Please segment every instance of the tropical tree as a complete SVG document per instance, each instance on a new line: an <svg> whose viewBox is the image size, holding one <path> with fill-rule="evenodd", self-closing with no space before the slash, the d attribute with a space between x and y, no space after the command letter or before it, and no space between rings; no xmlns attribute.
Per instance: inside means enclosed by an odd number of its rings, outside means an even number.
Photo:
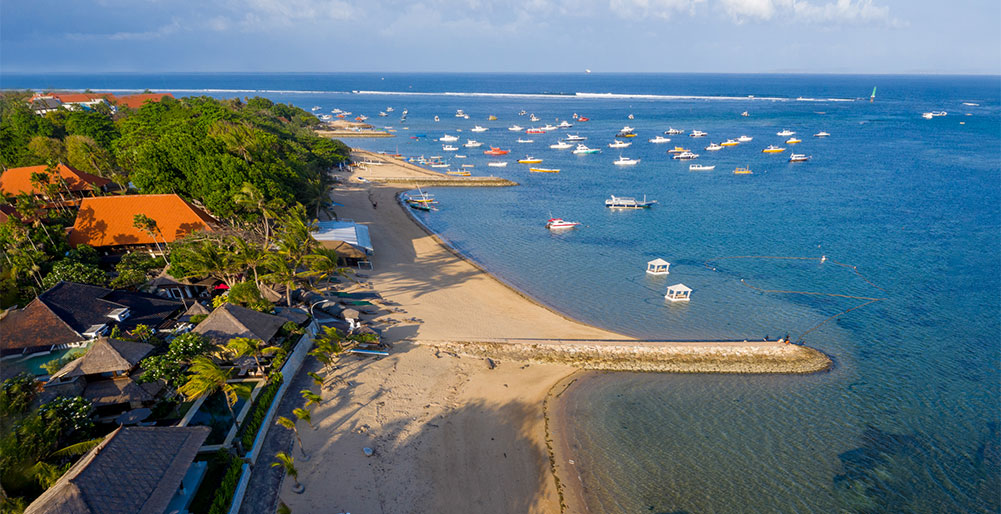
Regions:
<svg viewBox="0 0 1001 514"><path fill-rule="evenodd" d="M334 276L347 276L351 270L345 267L340 266L341 262L341 258L336 250L320 247L316 247L312 253L306 256L306 260L312 277L329 282L330 278Z"/></svg>
<svg viewBox="0 0 1001 514"><path fill-rule="evenodd" d="M156 239L158 233L168 251L167 242L156 221L152 218L144 214L139 214L135 214L133 218L133 225L134 227L144 231L152 237L159 252L160 251L165 263L169 265L169 261L167 260L166 253L159 243Z"/></svg>
<svg viewBox="0 0 1001 514"><path fill-rule="evenodd" d="M102 286L107 283L107 278L105 273L97 267L72 260L67 258L59 261L54 264L51 271L46 275L42 281L42 286L47 289L62 281L82 283Z"/></svg>
<svg viewBox="0 0 1001 514"><path fill-rule="evenodd" d="M178 392L184 396L186 400L191 401L199 397L209 395L218 391L223 393L227 406L234 421L236 417L233 407L240 397L249 397L250 389L247 384L229 382L233 369L224 370L216 363L207 357L203 356L194 357L188 372L188 381L179 388Z"/></svg>
<svg viewBox="0 0 1001 514"><path fill-rule="evenodd" d="M276 420L276 424L281 426L292 431L298 443L304 460L308 458L304 450L303 444L302 442L296 426L296 422L288 418L283 416L279 416Z"/></svg>
<svg viewBox="0 0 1001 514"><path fill-rule="evenodd" d="M239 265L252 271L255 285L259 288L261 284L258 272L258 268L265 262L268 254L264 249L254 244L252 244L244 238L236 237L232 237L231 241L235 255L234 258Z"/></svg>
<svg viewBox="0 0 1001 514"><path fill-rule="evenodd" d="M271 253L266 257L265 264L270 272L262 277L263 280L276 284L281 284L285 286L285 294L287 306L291 307L291 293L297 283L302 282L305 278L305 273L299 271L295 263L290 261L286 256L281 253Z"/></svg>
<svg viewBox="0 0 1001 514"><path fill-rule="evenodd" d="M244 337L237 337L229 340L226 345L226 349L235 356L239 357L248 355L253 357L258 369L261 369L260 357L277 351L281 348L274 346L266 346L265 342L259 339Z"/></svg>
<svg viewBox="0 0 1001 514"><path fill-rule="evenodd" d="M232 287L240 273L232 252L227 247L222 246L211 240L202 240L187 244L175 249L170 256L176 266L171 270L177 270L180 278L211 277L219 280Z"/></svg>
<svg viewBox="0 0 1001 514"><path fill-rule="evenodd" d="M245 182L238 193L233 196L233 200L237 205L250 212L255 212L260 215L263 221L263 226L264 240L263 247L265 250L270 248L271 218L273 218L275 210L280 207L277 201L267 199L253 183Z"/></svg>
<svg viewBox="0 0 1001 514"><path fill-rule="evenodd" d="M312 425L311 418L311 411L304 408L293 408L293 414L300 420L304 421L315 431L316 427Z"/></svg>
<svg viewBox="0 0 1001 514"><path fill-rule="evenodd" d="M313 405L319 405L322 401L322 396L308 389L304 389L299 392L305 401L306 399L305 407L308 408Z"/></svg>
<svg viewBox="0 0 1001 514"><path fill-rule="evenodd" d="M298 472L294 464L294 458L285 452L278 452L275 456L278 460L271 464L272 467L281 467L288 476L292 477L294 483L293 492L300 493L304 491L304 486L297 481Z"/></svg>

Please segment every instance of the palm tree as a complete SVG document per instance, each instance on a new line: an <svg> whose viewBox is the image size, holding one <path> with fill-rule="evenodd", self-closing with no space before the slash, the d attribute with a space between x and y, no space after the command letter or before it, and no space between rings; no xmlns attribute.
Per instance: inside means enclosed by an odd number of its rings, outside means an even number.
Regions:
<svg viewBox="0 0 1001 514"><path fill-rule="evenodd" d="M329 283L330 277L336 275L347 276L350 270L340 266L341 258L336 250L318 247L310 254L306 256L306 260L312 275L317 277L321 280L325 280Z"/></svg>
<svg viewBox="0 0 1001 514"><path fill-rule="evenodd" d="M248 242L246 239L233 236L231 240L235 252L234 259L241 267L250 268L253 273L255 284L259 289L261 284L258 273L258 267L264 263L267 256L267 252L255 245Z"/></svg>
<svg viewBox="0 0 1001 514"><path fill-rule="evenodd" d="M175 257L179 259L180 267L187 272L182 276L176 278L211 277L222 281L231 287L235 283L239 273L233 253L229 249L210 240L205 240L178 248L174 253Z"/></svg>
<svg viewBox="0 0 1001 514"><path fill-rule="evenodd" d="M302 493L304 490L304 486L297 481L298 472L294 465L294 458L285 452L278 452L275 456L278 460L271 464L272 467L281 467L288 476L292 477L295 484L291 491L297 493Z"/></svg>
<svg viewBox="0 0 1001 514"><path fill-rule="evenodd" d="M304 389L299 392L305 401L306 399L305 407L308 408L313 405L319 405L322 401L322 396L308 389Z"/></svg>
<svg viewBox="0 0 1001 514"><path fill-rule="evenodd" d="M199 397L209 395L220 390L224 395L227 407L235 422L236 418L233 408L239 397L249 397L250 390L247 384L232 383L228 382L231 377L232 369L224 370L212 360L204 356L198 356L192 359L191 365L188 370L188 381L177 389L189 402Z"/></svg>
<svg viewBox="0 0 1001 514"><path fill-rule="evenodd" d="M144 231L152 237L157 248L166 264L169 265L169 261L167 260L166 253L169 249L167 242L162 232L159 228L156 220L144 214L135 214L133 218L133 225L134 227ZM165 249L160 247L159 243L156 239L156 234L159 234L164 244Z"/></svg>
<svg viewBox="0 0 1001 514"><path fill-rule="evenodd" d="M308 207L314 207L314 218L318 218L321 208L330 201L330 192L332 189L332 185L325 175L321 174L316 177L306 181L303 193L306 203Z"/></svg>
<svg viewBox="0 0 1001 514"><path fill-rule="evenodd" d="M266 346L263 340L244 337L237 337L229 340L226 345L226 349L237 357L245 356L249 355L253 357L258 369L261 369L260 356L278 351L281 348L274 346Z"/></svg>
<svg viewBox="0 0 1001 514"><path fill-rule="evenodd" d="M245 182L241 188L240 192L236 193L233 197L234 202L245 209L258 211L263 218L264 238L265 236L263 247L266 251L270 246L270 237L271 223L269 218L273 216L273 209L280 207L272 201L270 203L259 190L251 183Z"/></svg>
<svg viewBox="0 0 1001 514"><path fill-rule="evenodd" d="M296 426L296 422L288 418L283 416L279 416L276 420L276 424L293 431L295 437L299 444L302 455L303 460L308 460L308 456L306 454L299 434Z"/></svg>
<svg viewBox="0 0 1001 514"><path fill-rule="evenodd" d="M311 413L309 410L302 408L293 409L293 414L300 420L304 421L314 430L317 428L311 424Z"/></svg>
<svg viewBox="0 0 1001 514"><path fill-rule="evenodd" d="M269 253L265 259L265 265L271 272L260 278L272 283L284 285L286 289L285 293L287 305L291 308L291 293L294 288L296 283L302 280L302 276L298 270L296 264L290 261L281 253Z"/></svg>

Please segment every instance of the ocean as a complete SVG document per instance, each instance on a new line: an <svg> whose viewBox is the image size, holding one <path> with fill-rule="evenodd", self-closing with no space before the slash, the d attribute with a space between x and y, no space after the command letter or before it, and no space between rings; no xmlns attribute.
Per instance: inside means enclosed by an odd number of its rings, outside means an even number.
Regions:
<svg viewBox="0 0 1001 514"><path fill-rule="evenodd" d="M466 163L474 175L496 175L519 182L518 187L435 189L440 210L418 215L447 242L503 280L545 304L582 321L640 338L678 340L790 338L829 353L836 365L830 372L804 376L599 373L577 382L566 394L571 447L593 512L1001 512L1001 80L995 76L712 75L708 74L368 74L2 75L0 87L171 91L178 95L262 96L328 114L334 107L370 116L369 122L396 130L394 139L346 139L351 146L409 156L443 155L455 169ZM612 211L602 204L612 194L658 200L652 210ZM579 134L601 154L577 155L548 146L567 134ZM446 133L484 142L484 147L445 152L435 139ZM531 127L566 120L574 127L537 136L506 130L512 124ZM665 288L680 282L694 289L689 303L665 302ZM506 168L486 167L488 144L511 150ZM656 257L671 262L670 275L654 278L645 273L646 262ZM553 234L543 226L553 216L583 223L576 229ZM513 161L528 154L559 174L538 174ZM628 149L607 147L625 124L636 129ZM713 153L703 147L743 134L754 140ZM701 154L695 161L674 161L666 152L679 145ZM664 145L647 142L670 128L686 130ZM635 167L613 166L619 155L641 160ZM688 171L689 162L717 165L713 171ZM788 129L803 141L792 145L776 132ZM792 151L812 157L805 163L787 162ZM772 143L788 149L779 155L760 152ZM945 111L948 115L924 119L922 112ZM693 128L709 133L705 138L688 137ZM734 175L737 166L751 168L752 175ZM392 105L391 117L375 116ZM521 110L541 118L533 124ZM489 131L470 133L477 123ZM454 117L461 108L470 119Z"/></svg>

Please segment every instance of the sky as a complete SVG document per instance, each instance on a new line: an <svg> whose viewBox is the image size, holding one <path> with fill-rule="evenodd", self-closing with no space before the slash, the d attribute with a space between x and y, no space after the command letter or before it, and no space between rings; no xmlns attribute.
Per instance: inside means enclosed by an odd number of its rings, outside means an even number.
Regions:
<svg viewBox="0 0 1001 514"><path fill-rule="evenodd" d="M0 72L411 72L572 72L587 69L604 72L857 73L1001 74L1001 0L626 0L3 0L0 4Z"/></svg>

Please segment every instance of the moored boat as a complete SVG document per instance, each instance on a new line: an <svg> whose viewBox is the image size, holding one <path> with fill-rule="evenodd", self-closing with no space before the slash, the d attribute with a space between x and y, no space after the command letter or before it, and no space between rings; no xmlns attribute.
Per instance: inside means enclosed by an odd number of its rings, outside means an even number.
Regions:
<svg viewBox="0 0 1001 514"><path fill-rule="evenodd" d="M710 171L715 169L716 165L705 165L693 163L689 165L689 171Z"/></svg>
<svg viewBox="0 0 1001 514"><path fill-rule="evenodd" d="M679 153L675 154L672 158L678 160L689 160L694 159L699 157L699 155L689 151Z"/></svg>
<svg viewBox="0 0 1001 514"><path fill-rule="evenodd" d="M753 174L749 167L736 167L733 173L736 174Z"/></svg>
<svg viewBox="0 0 1001 514"><path fill-rule="evenodd" d="M567 134L565 138L564 139L569 142L576 142L583 141L587 140L587 137L582 136L575 134Z"/></svg>
<svg viewBox="0 0 1001 514"><path fill-rule="evenodd" d="M830 134L824 131L822 131L812 135L815 137L826 137L830 136Z"/></svg>
<svg viewBox="0 0 1001 514"><path fill-rule="evenodd" d="M524 131L528 134L544 134L546 131L540 128L530 128Z"/></svg>
<svg viewBox="0 0 1001 514"><path fill-rule="evenodd" d="M550 146L551 149L568 149L574 146L564 141L561 140L556 143L551 145Z"/></svg>
<svg viewBox="0 0 1001 514"><path fill-rule="evenodd" d="M444 145L442 145L442 150L445 151L457 151L458 147L448 144Z"/></svg>
<svg viewBox="0 0 1001 514"><path fill-rule="evenodd" d="M469 139L463 146L467 148L476 148L482 146L483 143L479 142L475 140Z"/></svg>
<svg viewBox="0 0 1001 514"><path fill-rule="evenodd" d="M698 130L693 130L689 135L689 136L694 138L699 137L704 137L708 135L708 133Z"/></svg>
<svg viewBox="0 0 1001 514"><path fill-rule="evenodd" d="M727 140L721 143L720 142L720 146L726 147L739 145L739 142L733 139L727 139Z"/></svg>
<svg viewBox="0 0 1001 514"><path fill-rule="evenodd" d="M736 139L739 142L749 142L753 140L753 137L751 137L746 135L742 135Z"/></svg>
<svg viewBox="0 0 1001 514"><path fill-rule="evenodd" d="M656 204L657 200L647 200L646 194L641 201L633 197L618 197L612 194L610 198L605 200L605 206L609 208L622 209L638 209L649 208Z"/></svg>
<svg viewBox="0 0 1001 514"><path fill-rule="evenodd" d="M516 162L523 164L535 164L540 163L544 160L543 159L534 157L532 156L527 156L519 160Z"/></svg>
<svg viewBox="0 0 1001 514"><path fill-rule="evenodd" d="M529 168L530 173L531 172L538 173L558 173L561 171L558 169L540 168L536 167L533 167Z"/></svg>
<svg viewBox="0 0 1001 514"><path fill-rule="evenodd" d="M710 143L710 145L706 147L705 148L706 151L719 151L723 149L724 147L719 144L714 143Z"/></svg>
<svg viewBox="0 0 1001 514"><path fill-rule="evenodd" d="M607 146L611 147L609 148L624 148L628 147L632 144L631 142L615 140Z"/></svg>
<svg viewBox="0 0 1001 514"><path fill-rule="evenodd" d="M534 140L532 139L528 139L520 138L515 142L520 143L534 143Z"/></svg>
<svg viewBox="0 0 1001 514"><path fill-rule="evenodd" d="M547 222L545 226L548 229L553 230L573 228L580 225L580 222L573 222L564 220L561 218L550 218Z"/></svg>
<svg viewBox="0 0 1001 514"><path fill-rule="evenodd" d="M583 144L578 144L576 148L571 152L578 155L587 154L593 154L600 153L600 149L594 148L595 149L590 148Z"/></svg>
<svg viewBox="0 0 1001 514"><path fill-rule="evenodd" d="M799 143L802 141L799 139L794 137L787 139L785 143L790 145Z"/></svg>
<svg viewBox="0 0 1001 514"><path fill-rule="evenodd" d="M803 162L808 161L811 157L804 154L800 154L792 153L790 156L789 162Z"/></svg>
<svg viewBox="0 0 1001 514"><path fill-rule="evenodd" d="M679 153L688 152L689 150L681 146L676 146L676 147L672 149L667 151L669 153Z"/></svg>
<svg viewBox="0 0 1001 514"><path fill-rule="evenodd" d="M488 150L483 152L485 153L483 154L490 155L505 155L509 153L509 150L502 150L501 148L497 147L492 147Z"/></svg>
<svg viewBox="0 0 1001 514"><path fill-rule="evenodd" d="M439 138L440 143L441 142L454 142L458 140L458 136L451 135L447 134L446 134Z"/></svg>
<svg viewBox="0 0 1001 514"><path fill-rule="evenodd" d="M613 161L613 164L621 166L634 165L638 164L641 161L638 159L631 159L620 155L620 156L617 160Z"/></svg>
<svg viewBox="0 0 1001 514"><path fill-rule="evenodd" d="M773 145L769 145L768 147L762 150L762 153L780 153L785 151L786 149L782 147L780 147Z"/></svg>
<svg viewBox="0 0 1001 514"><path fill-rule="evenodd" d="M684 130L678 129L676 129L672 127L670 127L667 131L663 132L666 134L669 135L679 135L684 133Z"/></svg>
<svg viewBox="0 0 1001 514"><path fill-rule="evenodd" d="M560 128L569 128L573 126L572 124L565 120L564 120L557 126Z"/></svg>
<svg viewBox="0 0 1001 514"><path fill-rule="evenodd" d="M492 161L487 164L490 167L506 167L508 163L505 161Z"/></svg>
<svg viewBox="0 0 1001 514"><path fill-rule="evenodd" d="M508 128L509 131L520 131L524 130L523 127L520 126L516 124L509 127Z"/></svg>
<svg viewBox="0 0 1001 514"><path fill-rule="evenodd" d="M658 144L666 143L671 141L671 139L659 135L654 138L648 140L649 143Z"/></svg>
<svg viewBox="0 0 1001 514"><path fill-rule="evenodd" d="M791 136L795 134L795 132L787 129L785 129L781 131L776 133L776 135L784 137Z"/></svg>
<svg viewBox="0 0 1001 514"><path fill-rule="evenodd" d="M484 132L488 130L489 129L484 127L477 125L473 127L475 128L469 129L472 131L470 132L475 132L479 133L480 132Z"/></svg>

